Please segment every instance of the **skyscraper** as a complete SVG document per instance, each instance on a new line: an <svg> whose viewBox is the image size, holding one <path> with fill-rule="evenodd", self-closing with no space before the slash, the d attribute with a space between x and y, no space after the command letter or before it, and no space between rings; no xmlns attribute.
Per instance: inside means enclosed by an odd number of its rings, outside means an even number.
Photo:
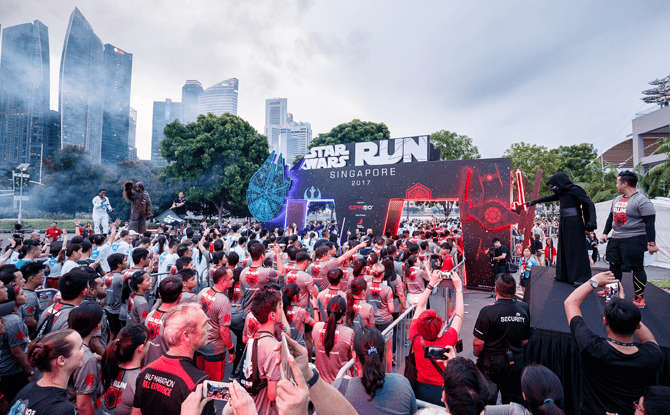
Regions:
<svg viewBox="0 0 670 415"><path fill-rule="evenodd" d="M4 29L2 40L2 52L0 58L0 165L13 169L20 163L30 163L31 174L39 169L43 143L45 155L48 150L46 141L49 131L45 132L50 104L50 80L48 28L37 19L32 24L28 23L10 27Z"/></svg>
<svg viewBox="0 0 670 415"><path fill-rule="evenodd" d="M184 125L196 121L198 114L198 99L200 95L204 91L200 82L196 80L187 80L185 84L182 88L182 94L183 116L179 119Z"/></svg>
<svg viewBox="0 0 670 415"><path fill-rule="evenodd" d="M136 136L137 111L130 106L129 113L129 121L128 144L128 161L137 161Z"/></svg>
<svg viewBox="0 0 670 415"><path fill-rule="evenodd" d="M293 163L297 155L303 155L307 153L307 147L312 139L312 135L311 124L307 122L294 122L292 114L289 113L287 117L288 122L286 127L282 128L281 133L281 141L286 143L286 152L282 154L289 164Z"/></svg>
<svg viewBox="0 0 670 415"><path fill-rule="evenodd" d="M101 154L103 163L115 164L128 159L129 153L129 129L130 101L132 66L132 54L122 50L110 44L104 44L103 60L105 92L104 101L102 136Z"/></svg>
<svg viewBox="0 0 670 415"><path fill-rule="evenodd" d="M79 9L75 8L71 15L66 33L61 61L59 84L59 111L61 115L61 146L70 145L76 145L84 148L89 154L92 161L96 164L101 164L101 150L104 97L103 44Z"/></svg>
<svg viewBox="0 0 670 415"><path fill-rule="evenodd" d="M172 122L182 116L183 110L182 103L178 102L174 102L170 99L166 99L164 102L156 101L153 104L153 115L152 138L152 147L151 160L155 165L160 167L166 165L166 161L161 154L161 142L165 137L163 132L166 125Z"/></svg>
<svg viewBox="0 0 670 415"><path fill-rule="evenodd" d="M281 129L287 125L287 99L285 98L266 99L265 124L265 134L268 139L269 148L270 152L274 151L286 155L286 144L281 142ZM293 160L287 160L290 162Z"/></svg>
<svg viewBox="0 0 670 415"><path fill-rule="evenodd" d="M210 87L200 94L198 100L198 114L206 115L212 113L217 116L227 113L237 115L238 89L239 82L237 78L231 78L220 82Z"/></svg>

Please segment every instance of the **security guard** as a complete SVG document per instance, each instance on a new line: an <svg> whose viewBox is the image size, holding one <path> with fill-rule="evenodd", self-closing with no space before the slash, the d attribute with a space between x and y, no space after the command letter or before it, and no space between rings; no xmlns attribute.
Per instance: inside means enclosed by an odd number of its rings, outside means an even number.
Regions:
<svg viewBox="0 0 670 415"><path fill-rule="evenodd" d="M501 394L502 402L506 404L513 402L523 403L520 380L522 371L525 365L522 347L527 343L530 336L530 318L528 306L514 299L516 288L515 280L510 274L502 273L497 276L495 286L496 300L494 304L482 308L475 324L473 345L474 353L478 358L477 365L487 379L495 383Z"/></svg>

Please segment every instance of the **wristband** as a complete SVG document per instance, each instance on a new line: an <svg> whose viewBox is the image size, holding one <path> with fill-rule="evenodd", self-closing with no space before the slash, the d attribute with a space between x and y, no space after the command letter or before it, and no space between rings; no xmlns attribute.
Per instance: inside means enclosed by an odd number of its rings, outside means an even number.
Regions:
<svg viewBox="0 0 670 415"><path fill-rule="evenodd" d="M427 289L432 290L435 288L430 284L427 284L426 287Z"/></svg>
<svg viewBox="0 0 670 415"><path fill-rule="evenodd" d="M457 289L456 292L458 293L459 292L463 292L463 289Z"/></svg>
<svg viewBox="0 0 670 415"><path fill-rule="evenodd" d="M229 353L229 354L234 355L235 355L235 347L234 345L232 346L231 347L227 349Z"/></svg>

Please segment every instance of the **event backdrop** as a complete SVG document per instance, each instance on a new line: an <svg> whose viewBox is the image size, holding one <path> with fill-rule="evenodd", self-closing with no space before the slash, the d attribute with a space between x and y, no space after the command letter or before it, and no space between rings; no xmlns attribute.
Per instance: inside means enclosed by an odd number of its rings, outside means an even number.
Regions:
<svg viewBox="0 0 670 415"><path fill-rule="evenodd" d="M283 228L295 222L303 230L309 203L328 201L334 203L339 232L344 240L348 231L372 229L377 236L387 231L396 232L400 223L404 201L458 201L463 229L464 251L467 261L467 286L475 288L490 288L493 284L492 268L487 253L494 237L498 237L509 247L511 242L511 225L525 221L529 213L517 202L513 203L511 164L510 158L446 161L439 161L440 152L433 147L427 135L378 141L313 147L301 162L288 169L281 158L272 154L252 178L246 195L250 212L268 228ZM522 192L517 199L524 197Z"/></svg>

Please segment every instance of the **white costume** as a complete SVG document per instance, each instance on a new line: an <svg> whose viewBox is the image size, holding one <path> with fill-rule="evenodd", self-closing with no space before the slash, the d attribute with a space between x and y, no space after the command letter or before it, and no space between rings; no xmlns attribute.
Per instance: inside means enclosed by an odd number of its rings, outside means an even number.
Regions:
<svg viewBox="0 0 670 415"><path fill-rule="evenodd" d="M93 206L92 216L94 223L94 232L97 234L99 231L100 227L102 227L102 233L107 235L109 231L109 221L108 210L111 206L107 197L101 198L97 196L92 200Z"/></svg>

